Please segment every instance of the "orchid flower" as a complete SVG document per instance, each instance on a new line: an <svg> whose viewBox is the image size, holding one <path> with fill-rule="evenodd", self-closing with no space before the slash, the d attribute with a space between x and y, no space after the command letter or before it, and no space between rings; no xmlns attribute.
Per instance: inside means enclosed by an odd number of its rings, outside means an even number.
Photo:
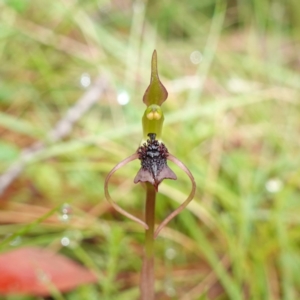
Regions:
<svg viewBox="0 0 300 300"><path fill-rule="evenodd" d="M161 140L164 115L161 106L168 96L167 92L159 78L157 70L157 54L155 50L152 55L151 72L151 78L150 83L143 97L143 101L147 107L142 118L143 132L143 138L141 143L136 152L119 163L110 171L105 180L104 190L106 198L117 211L146 228L145 235L145 247L140 285L141 295L141 300L154 300L155 296L154 287L154 240L162 229L177 215L185 208L194 197L196 186L193 176L189 170L183 163L170 153L167 148ZM116 171L130 162L139 158L141 163L141 167L134 179L134 183L140 182L146 186L145 220L142 220L126 211L113 201L108 190L108 184L111 177ZM162 221L154 232L155 220L155 206L156 196L160 183L165 179L177 180L177 177L167 164L167 161L171 161L181 168L187 174L190 179L192 184L192 188L190 193L186 200L174 211Z"/></svg>
<svg viewBox="0 0 300 300"><path fill-rule="evenodd" d="M187 167L178 159L170 153L167 148L161 140L162 130L164 119L164 115L161 106L168 96L168 93L159 78L157 68L157 54L155 49L152 56L151 71L151 78L150 83L143 97L143 101L147 107L142 118L143 130L143 139L141 144L138 148L136 152L119 163L110 171L106 178L104 187L105 191L105 195L107 199L116 210L125 216L138 223L148 231L149 227L146 222L129 213L114 202L109 193L108 188L108 184L111 177L117 170L132 161L138 159L141 161L141 167L134 179L134 183L142 182L146 182L152 185L157 193L160 183L165 179L177 180L177 177L167 164L168 160L173 162L185 172L189 177L192 183L192 188L190 193L186 200L173 212L163 220L154 233L154 238L156 238L161 230L177 215L183 210L194 197L196 186L193 176Z"/></svg>

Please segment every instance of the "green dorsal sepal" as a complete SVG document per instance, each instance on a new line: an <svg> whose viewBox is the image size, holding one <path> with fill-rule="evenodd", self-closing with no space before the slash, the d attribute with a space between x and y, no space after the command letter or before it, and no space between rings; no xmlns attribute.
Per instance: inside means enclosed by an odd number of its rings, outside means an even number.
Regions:
<svg viewBox="0 0 300 300"><path fill-rule="evenodd" d="M161 82L160 82L157 69L157 53L155 49L152 56L151 69L151 77L150 84L145 92L145 93L143 97L143 101L147 106L154 105L152 104L160 105L166 100L168 96L168 92L167 91Z"/></svg>

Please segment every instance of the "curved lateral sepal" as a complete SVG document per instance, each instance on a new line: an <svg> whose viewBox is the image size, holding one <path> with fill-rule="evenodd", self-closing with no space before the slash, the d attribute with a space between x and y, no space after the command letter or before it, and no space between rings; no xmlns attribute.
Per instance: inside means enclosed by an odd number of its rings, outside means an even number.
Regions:
<svg viewBox="0 0 300 300"><path fill-rule="evenodd" d="M157 238L158 235L161 230L176 216L190 203L194 196L196 191L196 184L193 176L187 167L178 159L174 156L170 154L169 154L167 158L169 160L173 162L174 163L186 173L190 179L192 184L192 188L190 193L187 199L174 211L167 217L163 220L163 222L159 225L154 234L154 238Z"/></svg>
<svg viewBox="0 0 300 300"><path fill-rule="evenodd" d="M116 171L130 162L136 159L138 159L138 154L136 153L132 155L123 160L114 167L108 174L105 180L104 191L105 191L105 195L110 204L114 207L115 211L116 210L123 215L132 220L143 226L147 231L148 229L148 225L142 220L127 212L114 202L109 193L108 188L108 184L111 177Z"/></svg>

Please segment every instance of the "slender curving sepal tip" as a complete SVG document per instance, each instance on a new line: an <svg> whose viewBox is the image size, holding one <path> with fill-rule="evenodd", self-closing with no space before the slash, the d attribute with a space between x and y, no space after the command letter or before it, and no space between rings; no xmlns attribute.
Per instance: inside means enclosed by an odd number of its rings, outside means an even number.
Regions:
<svg viewBox="0 0 300 300"><path fill-rule="evenodd" d="M144 221L129 213L122 208L117 204L114 202L109 193L108 188L108 184L111 177L116 171L130 162L134 160L138 159L138 155L139 154L135 153L134 154L128 157L116 165L108 174L105 180L104 189L106 198L110 204L114 207L114 209L123 215L139 224L145 228L147 230L148 230L148 226Z"/></svg>
<svg viewBox="0 0 300 300"><path fill-rule="evenodd" d="M168 216L164 219L162 223L158 226L154 234L154 238L157 238L158 235L161 230L176 216L191 202L194 197L196 190L196 183L193 176L187 167L178 159L174 156L170 154L169 154L167 159L173 162L187 174L192 184L192 188L190 193L186 200L174 211Z"/></svg>

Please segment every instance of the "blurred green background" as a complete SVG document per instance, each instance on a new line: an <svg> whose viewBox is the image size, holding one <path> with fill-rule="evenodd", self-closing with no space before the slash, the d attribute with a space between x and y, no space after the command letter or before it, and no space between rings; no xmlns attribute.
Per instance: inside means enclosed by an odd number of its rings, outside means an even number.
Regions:
<svg viewBox="0 0 300 300"><path fill-rule="evenodd" d="M158 66L161 80L170 94L163 106L165 117L163 139L169 150L189 167L197 181L197 192L193 202L163 230L156 243L156 299L201 299L287 299L300 299L300 171L299 140L300 118L299 102L300 92L300 2L296 0L233 0L229 1L199 0L184 1L78 0L0 0L0 173L0 185L12 180L8 188L2 188L0 218L1 252L27 245L47 247L65 254L95 271L99 278L98 284L81 287L56 299L138 299L138 282L144 238L142 228L115 212L104 198L103 186L105 176L113 166L136 150L142 137L141 119L145 108L141 98L149 83L151 54L155 48L158 53ZM132 183L140 163L134 162L117 172L111 180L110 192L120 205L138 216L143 217L144 195L142 187ZM161 184L157 204L157 224L185 199L191 186L186 175L175 166L169 164L178 175L178 181L166 181ZM96 93L94 104L83 114L84 107L92 92ZM53 128L56 135L63 129L71 131L62 138L53 137ZM36 299L32 297L4 296L4 299ZM50 218L35 221L53 208ZM55 125L63 118L66 122L60 128ZM41 149L33 153L33 147Z"/></svg>

